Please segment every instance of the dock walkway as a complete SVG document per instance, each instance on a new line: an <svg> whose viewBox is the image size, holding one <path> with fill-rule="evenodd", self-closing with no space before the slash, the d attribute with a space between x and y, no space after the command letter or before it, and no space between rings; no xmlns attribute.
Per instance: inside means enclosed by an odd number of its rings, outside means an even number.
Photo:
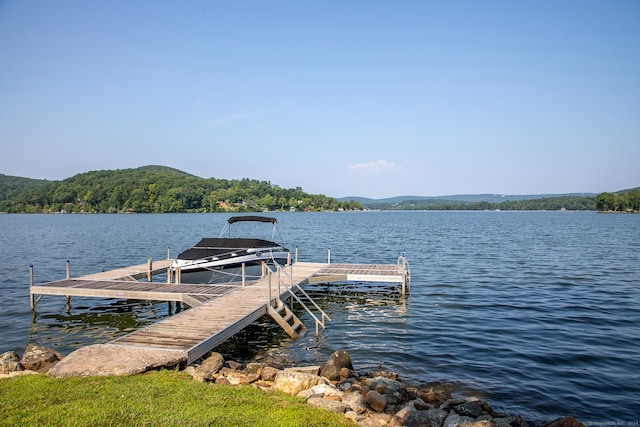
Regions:
<svg viewBox="0 0 640 427"><path fill-rule="evenodd" d="M197 360L208 352L264 315L270 313L273 317L272 309L278 306L278 302L298 292L304 293L303 288L305 284L342 281L369 281L401 283L404 291L405 282L409 281L407 265L392 265L336 264L297 262L245 286L241 284L219 285L199 285L136 281L135 278L149 277L165 272L172 260L162 261L146 264L47 283L30 287L32 307L34 307L34 295L53 295L171 301L187 303L192 308L109 342L108 345L149 350L178 351L183 353L187 364Z"/></svg>
<svg viewBox="0 0 640 427"><path fill-rule="evenodd" d="M201 305L177 314L110 342L111 345L120 345L162 350L180 350L185 352L188 364L198 359L215 347L268 313L267 305L287 296L288 288L284 286L279 286L276 280L267 276L247 286L237 286L221 298L215 298ZM319 264L306 264L296 263L293 269L293 280L297 283L302 282L324 266Z"/></svg>

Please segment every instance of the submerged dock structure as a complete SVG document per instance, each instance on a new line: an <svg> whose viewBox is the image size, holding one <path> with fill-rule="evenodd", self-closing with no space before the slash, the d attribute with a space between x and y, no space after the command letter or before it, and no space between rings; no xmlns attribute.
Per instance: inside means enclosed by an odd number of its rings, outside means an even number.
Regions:
<svg viewBox="0 0 640 427"><path fill-rule="evenodd" d="M183 352L186 362L191 363L268 313L291 337L298 337L299 331L305 327L285 302L298 303L314 319L316 334L325 327L325 322L329 317L304 290L305 285L316 283L327 283L357 281L362 282L382 282L401 285L402 295L408 290L410 279L409 262L402 255L395 264L344 264L296 262L272 270L267 267L263 277L251 283L240 282L221 285L208 285L175 283L174 278L179 280L180 275L172 275L169 268L172 260L149 261L143 264L72 278L67 263L67 279L37 285L33 284L33 269L31 275L30 300L33 311L42 295L65 295L68 302L72 296L163 301L188 304L190 308L160 321L113 340L108 345L154 350L170 350ZM154 275L167 273L166 283L152 281Z"/></svg>

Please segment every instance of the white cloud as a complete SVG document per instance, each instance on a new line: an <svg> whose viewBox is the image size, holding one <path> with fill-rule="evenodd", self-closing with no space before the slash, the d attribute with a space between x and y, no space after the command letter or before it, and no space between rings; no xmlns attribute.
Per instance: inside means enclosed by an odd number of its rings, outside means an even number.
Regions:
<svg viewBox="0 0 640 427"><path fill-rule="evenodd" d="M355 172L369 174L378 174L386 172L398 171L402 168L396 163L385 160L378 160L370 162L363 163L359 163L348 165L348 170Z"/></svg>

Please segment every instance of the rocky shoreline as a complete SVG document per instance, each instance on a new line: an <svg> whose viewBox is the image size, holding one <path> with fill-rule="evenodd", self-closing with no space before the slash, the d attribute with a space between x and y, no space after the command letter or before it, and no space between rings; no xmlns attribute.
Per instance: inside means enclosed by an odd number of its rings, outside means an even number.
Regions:
<svg viewBox="0 0 640 427"><path fill-rule="evenodd" d="M284 367L275 362L242 364L231 360L225 361L222 355L214 352L197 364L186 366L183 371L198 381L238 386L245 385L268 391L278 391L303 398L307 404L340 414L362 427L386 426L428 427L531 427L520 415L510 415L497 412L484 400L474 397L468 398L454 397L448 390L411 386L401 381L396 373L384 371L359 373L354 371L349 352L343 350L334 352L322 366ZM28 374L47 373L52 376L63 376L55 368L64 357L51 349L29 345L21 359L14 351L0 355L0 378ZM585 427L582 423L572 417L563 417L548 423L543 427ZM102 375L95 368L85 375ZM150 366L151 370L162 366ZM128 375L132 372L124 372L120 375ZM181 365L177 363L166 368Z"/></svg>

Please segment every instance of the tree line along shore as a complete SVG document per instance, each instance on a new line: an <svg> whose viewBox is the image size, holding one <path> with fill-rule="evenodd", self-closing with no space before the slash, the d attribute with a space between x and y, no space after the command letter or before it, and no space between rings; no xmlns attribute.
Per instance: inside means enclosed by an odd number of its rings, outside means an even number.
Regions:
<svg viewBox="0 0 640 427"><path fill-rule="evenodd" d="M23 178L0 176L0 207L0 211L10 213L167 213L190 212L246 212L269 211L330 211L362 209L362 204L355 202L342 202L330 197L305 193L300 187L292 189L282 188L269 182L249 179L231 180L211 178L205 179L174 169L162 166L146 166L133 169L95 171L79 174L61 181L40 181Z"/></svg>
<svg viewBox="0 0 640 427"><path fill-rule="evenodd" d="M602 212L640 212L640 187L611 193L605 192L597 195L545 197L537 199L511 200L499 202L478 201L474 202L431 198L415 200L408 198L399 202L389 203L373 201L365 204L354 200L339 200L320 194L308 194L299 187L288 189L263 181L245 178L238 180L232 180L211 178L205 179L166 166L146 166L133 169L90 171L59 181L50 181L0 175L0 213L138 213L295 211L347 211L371 209L382 210L594 210Z"/></svg>

